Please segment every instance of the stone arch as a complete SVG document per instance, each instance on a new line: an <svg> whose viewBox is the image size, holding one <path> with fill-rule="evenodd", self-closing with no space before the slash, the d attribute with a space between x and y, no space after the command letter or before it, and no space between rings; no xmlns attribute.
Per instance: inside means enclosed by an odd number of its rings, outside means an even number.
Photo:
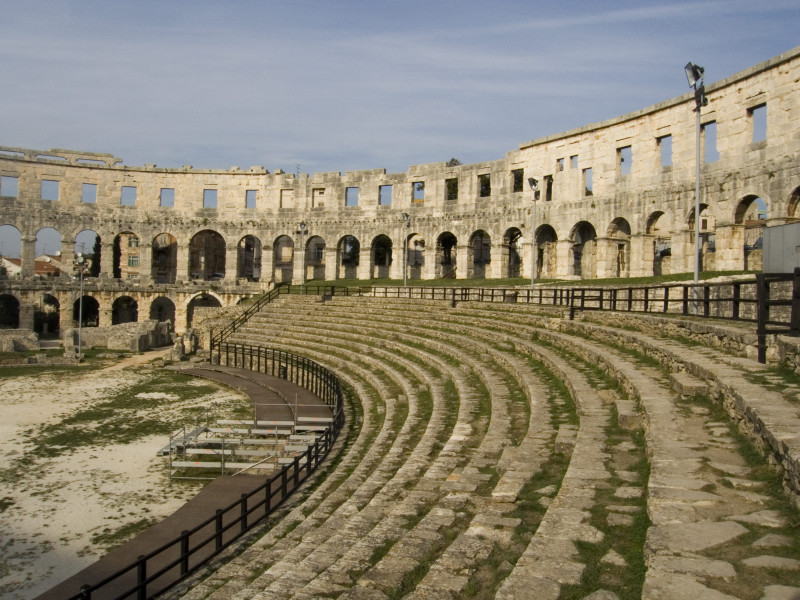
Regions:
<svg viewBox="0 0 800 600"><path fill-rule="evenodd" d="M629 222L625 218L617 217L610 223L606 233L608 240L608 250L606 259L607 263L607 273L616 278L629 276L630 272L630 247L631 227Z"/></svg>
<svg viewBox="0 0 800 600"><path fill-rule="evenodd" d="M8 224L0 225L0 280L21 272L21 250L22 244L21 237L21 233L16 226Z"/></svg>
<svg viewBox="0 0 800 600"><path fill-rule="evenodd" d="M0 295L0 329L18 329L20 318L20 301L12 294L5 293Z"/></svg>
<svg viewBox="0 0 800 600"><path fill-rule="evenodd" d="M169 233L160 233L152 240L151 276L154 282L158 284L172 284L176 283L177 273L178 242L175 237Z"/></svg>
<svg viewBox="0 0 800 600"><path fill-rule="evenodd" d="M655 211L648 216L645 226L645 233L652 237L653 269L653 275L666 275L671 273L671 266L672 244L671 235L667 225L667 217L663 211Z"/></svg>
<svg viewBox="0 0 800 600"><path fill-rule="evenodd" d="M85 274L88 277L98 277L101 272L101 236L95 231L90 229L86 229L79 232L75 238L75 252L76 256L79 254L83 256L88 265Z"/></svg>
<svg viewBox="0 0 800 600"><path fill-rule="evenodd" d="M436 251L435 278L455 278L457 266L457 237L452 233L447 231L440 234L437 239L436 246Z"/></svg>
<svg viewBox="0 0 800 600"><path fill-rule="evenodd" d="M226 267L226 249L224 237L214 230L207 229L194 234L189 243L189 273L191 279L200 279L205 281L224 278Z"/></svg>
<svg viewBox="0 0 800 600"><path fill-rule="evenodd" d="M138 321L138 304L136 300L129 296L121 296L116 298L112 304L112 325L114 325Z"/></svg>
<svg viewBox="0 0 800 600"><path fill-rule="evenodd" d="M734 219L735 223L744 227L743 240L744 270L761 270L763 263L763 230L766 225L768 214L767 204L761 197L754 195L747 195L739 202L735 210Z"/></svg>
<svg viewBox="0 0 800 600"><path fill-rule="evenodd" d="M262 244L260 239L253 235L245 235L239 241L237 249L237 278L246 279L250 281L259 281L261 276L261 264Z"/></svg>
<svg viewBox="0 0 800 600"><path fill-rule="evenodd" d="M539 227L536 232L534 245L536 257L536 263L537 279L541 277L546 278L555 278L557 273L557 247L558 237L554 228L548 224L544 224Z"/></svg>
<svg viewBox="0 0 800 600"><path fill-rule="evenodd" d="M501 271L503 277L516 278L522 276L522 253L521 248L523 235L520 229L516 227L509 227L503 235L501 261Z"/></svg>
<svg viewBox="0 0 800 600"><path fill-rule="evenodd" d="M174 302L169 298L165 296L159 296L153 300L150 306L149 318L161 322L170 322L174 325L176 308Z"/></svg>
<svg viewBox="0 0 800 600"><path fill-rule="evenodd" d="M276 283L286 283L291 282L292 277L294 254L294 241L289 235L281 235L274 240L273 245L273 278Z"/></svg>
<svg viewBox="0 0 800 600"><path fill-rule="evenodd" d="M359 265L360 251L360 241L354 236L349 234L341 237L337 245L337 279L353 279L357 278L357 269Z"/></svg>
<svg viewBox="0 0 800 600"><path fill-rule="evenodd" d="M57 338L60 330L60 304L57 298L49 294L44 294L41 299L34 307L34 311L33 315L34 321L34 331L39 335L41 339L53 338Z"/></svg>
<svg viewBox="0 0 800 600"><path fill-rule="evenodd" d="M191 298L187 304L186 312L187 318L187 328L191 327L194 317L194 313L197 308L210 307L221 307L222 305L220 300L215 296L206 292L204 292Z"/></svg>
<svg viewBox="0 0 800 600"><path fill-rule="evenodd" d="M113 269L113 277L119 279L138 279L141 273L140 260L140 237L131 231L122 231L115 236L113 244L113 257L112 261Z"/></svg>
<svg viewBox="0 0 800 600"><path fill-rule="evenodd" d="M85 295L76 299L73 304L73 322L75 327L77 327L80 319L82 327L97 327L99 322L100 307L98 300L89 295Z"/></svg>
<svg viewBox="0 0 800 600"><path fill-rule="evenodd" d="M425 262L425 240L421 234L414 232L406 234L406 266L408 279L421 279Z"/></svg>
<svg viewBox="0 0 800 600"><path fill-rule="evenodd" d="M62 235L57 229L50 227L45 227L37 230L35 245L35 255L37 258L41 257L42 261L49 263L52 267L46 270L46 275L57 276L64 272L70 273L72 269L71 257L62 257Z"/></svg>
<svg viewBox="0 0 800 600"><path fill-rule="evenodd" d="M326 241L320 236L314 235L309 238L306 244L305 257L306 280L325 280L325 257Z"/></svg>
<svg viewBox="0 0 800 600"><path fill-rule="evenodd" d="M798 206L800 206L800 186L798 186L790 193L787 209L787 215L788 219L795 220L800 219L800 211L798 211Z"/></svg>
<svg viewBox="0 0 800 600"><path fill-rule="evenodd" d="M477 230L470 236L468 244L467 271L467 277L471 277L477 279L482 279L486 277L487 267L491 261L491 237L485 230Z"/></svg>
<svg viewBox="0 0 800 600"><path fill-rule="evenodd" d="M392 262L392 242L388 235L380 234L373 239L371 246L371 279L380 278L388 278L390 275L390 269Z"/></svg>
<svg viewBox="0 0 800 600"><path fill-rule="evenodd" d="M596 278L597 235L594 226L587 221L580 221L573 228L569 238L572 242L571 253L571 275L585 279L591 279Z"/></svg>

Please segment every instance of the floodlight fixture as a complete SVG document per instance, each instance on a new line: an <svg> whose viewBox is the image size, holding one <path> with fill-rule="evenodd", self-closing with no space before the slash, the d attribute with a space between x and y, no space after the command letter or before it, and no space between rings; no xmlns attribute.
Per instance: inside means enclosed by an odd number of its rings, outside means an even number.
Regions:
<svg viewBox="0 0 800 600"><path fill-rule="evenodd" d="M538 186L538 180L532 177L531 177L527 179L531 190L536 190Z"/></svg>
<svg viewBox="0 0 800 600"><path fill-rule="evenodd" d="M693 63L689 62L685 67L685 71L688 81L689 87L696 89L698 84L703 85L702 81L704 74L704 68Z"/></svg>

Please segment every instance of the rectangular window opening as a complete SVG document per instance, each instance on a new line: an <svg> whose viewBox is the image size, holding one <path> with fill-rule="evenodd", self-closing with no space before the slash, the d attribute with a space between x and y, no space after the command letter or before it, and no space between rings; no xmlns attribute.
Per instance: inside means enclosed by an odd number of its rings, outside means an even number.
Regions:
<svg viewBox="0 0 800 600"><path fill-rule="evenodd" d="M487 197L491 196L491 180L489 174L478 175L479 183L479 193L480 197Z"/></svg>
<svg viewBox="0 0 800 600"><path fill-rule="evenodd" d="M662 168L672 166L672 135L668 135L657 138L657 144L660 148L661 160L661 164Z"/></svg>
<svg viewBox="0 0 800 600"><path fill-rule="evenodd" d="M280 208L294 208L294 189L281 189L280 192Z"/></svg>
<svg viewBox="0 0 800 600"><path fill-rule="evenodd" d="M82 203L88 203L92 204L96 203L97 197L97 184L82 183Z"/></svg>
<svg viewBox="0 0 800 600"><path fill-rule="evenodd" d="M132 186L122 186L121 190L120 203L123 206L135 206L136 204L137 188Z"/></svg>
<svg viewBox="0 0 800 600"><path fill-rule="evenodd" d="M709 163L716 162L720 157L717 147L717 125L715 121L711 121L701 126L701 143L703 151L704 162Z"/></svg>
<svg viewBox="0 0 800 600"><path fill-rule="evenodd" d="M556 171L560 172L564 170L564 158L558 158L556 161Z"/></svg>
<svg viewBox="0 0 800 600"><path fill-rule="evenodd" d="M387 206L391 205L392 201L392 185L380 185L379 188L379 206Z"/></svg>
<svg viewBox="0 0 800 600"><path fill-rule="evenodd" d="M545 201L548 202L552 201L553 195L552 197L553 185L553 176L551 175L544 176L545 192Z"/></svg>
<svg viewBox="0 0 800 600"><path fill-rule="evenodd" d="M412 185L412 197L414 203L423 203L425 195L425 182L413 182Z"/></svg>
<svg viewBox="0 0 800 600"><path fill-rule="evenodd" d="M217 209L217 189L203 189L203 209Z"/></svg>
<svg viewBox="0 0 800 600"><path fill-rule="evenodd" d="M573 155L571 156L570 157L570 168L573 169L577 169L578 167L578 155Z"/></svg>
<svg viewBox="0 0 800 600"><path fill-rule="evenodd" d="M312 208L324 207L324 202L325 188L312 188Z"/></svg>
<svg viewBox="0 0 800 600"><path fill-rule="evenodd" d="M357 207L359 202L359 187L347 187L346 190L345 202L345 206L350 207Z"/></svg>
<svg viewBox="0 0 800 600"><path fill-rule="evenodd" d="M618 174L622 176L630 175L632 166L632 150L631 146L626 146L617 149L618 169Z"/></svg>
<svg viewBox="0 0 800 600"><path fill-rule="evenodd" d="M18 197L18 177L12 176L0 176L0 196L11 197L15 198Z"/></svg>
<svg viewBox="0 0 800 600"><path fill-rule="evenodd" d="M131 267L138 267L139 265L139 257L138 255L132 256L134 255L129 255L128 258L128 266Z"/></svg>
<svg viewBox="0 0 800 600"><path fill-rule="evenodd" d="M445 179L445 199L448 201L454 201L458 199L458 178Z"/></svg>
<svg viewBox="0 0 800 600"><path fill-rule="evenodd" d="M589 196L593 195L593 181L592 168L586 168L582 170L583 179L584 195Z"/></svg>
<svg viewBox="0 0 800 600"><path fill-rule="evenodd" d="M41 180L41 198L44 200L57 201L59 194L59 181L53 180Z"/></svg>
<svg viewBox="0 0 800 600"><path fill-rule="evenodd" d="M752 124L752 142L759 142L767 140L767 104L762 104L748 110Z"/></svg>
<svg viewBox="0 0 800 600"><path fill-rule="evenodd" d="M160 207L174 207L175 196L175 192L174 188L161 188L160 193Z"/></svg>
<svg viewBox="0 0 800 600"><path fill-rule="evenodd" d="M511 171L512 177L512 192L522 192L524 188L524 169L516 169Z"/></svg>
<svg viewBox="0 0 800 600"><path fill-rule="evenodd" d="M256 208L257 200L257 190L246 190L245 199L245 208L251 210Z"/></svg>

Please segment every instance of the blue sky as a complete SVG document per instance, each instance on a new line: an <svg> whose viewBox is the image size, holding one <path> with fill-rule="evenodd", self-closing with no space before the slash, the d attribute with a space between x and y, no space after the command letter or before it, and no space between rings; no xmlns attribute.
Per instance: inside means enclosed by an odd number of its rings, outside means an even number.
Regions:
<svg viewBox="0 0 800 600"><path fill-rule="evenodd" d="M271 170L318 172L381 168L400 173L410 165L458 158L465 163L497 159L528 140L614 117L688 92L683 66L690 60L705 67L709 84L799 45L800 4L797 0L661 2L627 1L606 2L470 1L227 1L52 2L0 0L0 145L42 149L63 148L116 154L128 165L193 166L211 168L262 165Z"/></svg>

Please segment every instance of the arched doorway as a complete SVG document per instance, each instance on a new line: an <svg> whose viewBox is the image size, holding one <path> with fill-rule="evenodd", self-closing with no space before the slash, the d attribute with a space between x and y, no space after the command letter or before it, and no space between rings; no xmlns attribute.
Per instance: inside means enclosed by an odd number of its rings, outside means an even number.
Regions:
<svg viewBox="0 0 800 600"><path fill-rule="evenodd" d="M99 320L99 304L96 299L87 295L74 300L73 307L73 319L74 327L78 327L79 315L82 317L81 322L81 327L97 327Z"/></svg>
<svg viewBox="0 0 800 600"><path fill-rule="evenodd" d="M210 307L221 307L220 301L215 297L207 293L203 293L192 298L187 305L187 327L191 327L193 321L195 316L195 310L199 308Z"/></svg>
<svg viewBox="0 0 800 600"><path fill-rule="evenodd" d="M457 239L455 235L448 231L438 235L436 246L436 251L435 278L456 278L457 260Z"/></svg>
<svg viewBox="0 0 800 600"><path fill-rule="evenodd" d="M132 232L128 231L119 233L114 239L113 246L113 277L119 279L138 279L140 272L140 241L138 236Z"/></svg>
<svg viewBox="0 0 800 600"><path fill-rule="evenodd" d="M541 225L536 232L534 247L535 249L537 278L555 278L557 273L557 256L556 251L558 238L556 233L552 226L548 225Z"/></svg>
<svg viewBox="0 0 800 600"><path fill-rule="evenodd" d="M76 256L79 254L83 256L88 266L84 276L91 277L99 277L101 270L101 238L94 230L83 230L76 235L75 242L75 252Z"/></svg>
<svg viewBox="0 0 800 600"><path fill-rule="evenodd" d="M490 263L491 259L491 238L484 230L478 230L471 235L469 242L468 249L469 253L468 260L468 270L467 277L479 279L485 278L487 267Z"/></svg>
<svg viewBox="0 0 800 600"><path fill-rule="evenodd" d="M386 235L381 234L375 238L372 243L371 259L372 265L371 279L380 278L388 278L390 275L390 267L392 263L392 240Z"/></svg>
<svg viewBox="0 0 800 600"><path fill-rule="evenodd" d="M667 220L664 212L660 211L655 211L648 218L646 224L645 232L653 238L652 246L653 258L653 275L667 275L671 273L671 237L668 229Z"/></svg>
<svg viewBox="0 0 800 600"><path fill-rule="evenodd" d="M261 276L261 259L262 245L260 239L252 235L245 235L239 242L237 252L237 277L251 281L259 281Z"/></svg>
<svg viewBox="0 0 800 600"><path fill-rule="evenodd" d="M308 241L306 245L306 259L305 263L306 275L306 280L325 280L325 254L326 244L323 238L319 236L312 236Z"/></svg>
<svg viewBox="0 0 800 600"><path fill-rule="evenodd" d="M763 263L763 232L768 216L766 203L761 197L750 195L742 199L737 206L735 213L735 223L744 226L744 237L743 244L744 270L761 270Z"/></svg>
<svg viewBox="0 0 800 600"><path fill-rule="evenodd" d="M19 328L19 322L20 304L18 299L14 296L10 294L0 294L0 329L15 329Z"/></svg>
<svg viewBox="0 0 800 600"><path fill-rule="evenodd" d="M571 249L572 257L572 275L584 279L591 279L596 277L596 231L594 227L591 223L585 221L581 221L574 227L570 238L573 244Z"/></svg>
<svg viewBox="0 0 800 600"><path fill-rule="evenodd" d="M34 310L34 331L39 335L41 339L57 338L60 330L60 304L56 298L49 294L44 294L40 302L35 305Z"/></svg>
<svg viewBox="0 0 800 600"><path fill-rule="evenodd" d="M158 284L174 284L177 276L177 241L175 237L168 233L162 233L153 238L152 248L151 276L154 282Z"/></svg>
<svg viewBox="0 0 800 600"><path fill-rule="evenodd" d="M282 235L277 238L273 244L273 278L276 283L287 283L292 282L294 250L294 241L290 236Z"/></svg>
<svg viewBox="0 0 800 600"><path fill-rule="evenodd" d="M345 235L339 241L337 247L337 279L353 279L357 278L357 269L359 265L360 249L360 244L357 238L351 235Z"/></svg>
<svg viewBox="0 0 800 600"><path fill-rule="evenodd" d="M114 325L138 321L138 303L132 298L128 296L121 296L114 300L112 307L112 325Z"/></svg>
<svg viewBox="0 0 800 600"><path fill-rule="evenodd" d="M522 254L521 250L522 238L522 232L517 227L512 227L507 230L503 236L502 253L501 259L503 275L509 278L517 278L522 276Z"/></svg>
<svg viewBox="0 0 800 600"><path fill-rule="evenodd" d="M149 318L161 322L168 322L175 323L175 305L168 297L160 296L151 302Z"/></svg>
<svg viewBox="0 0 800 600"><path fill-rule="evenodd" d="M62 272L71 273L73 268L72 257L62 257L62 237L59 231L53 228L47 227L41 229L37 232L35 244L35 254L36 258L35 273L38 269L41 275L54 276L59 276Z"/></svg>
<svg viewBox="0 0 800 600"><path fill-rule="evenodd" d="M628 277L630 272L630 242L631 230L630 225L626 219L622 218L615 218L608 227L606 234L608 238L607 272L614 278Z"/></svg>
<svg viewBox="0 0 800 600"><path fill-rule="evenodd" d="M407 279L418 280L422 278L422 273L425 261L425 240L419 233L411 233L406 236L406 263Z"/></svg>
<svg viewBox="0 0 800 600"><path fill-rule="evenodd" d="M191 238L189 246L189 273L191 279L217 280L225 278L225 255L226 251L224 238L218 232L211 230L202 230Z"/></svg>

